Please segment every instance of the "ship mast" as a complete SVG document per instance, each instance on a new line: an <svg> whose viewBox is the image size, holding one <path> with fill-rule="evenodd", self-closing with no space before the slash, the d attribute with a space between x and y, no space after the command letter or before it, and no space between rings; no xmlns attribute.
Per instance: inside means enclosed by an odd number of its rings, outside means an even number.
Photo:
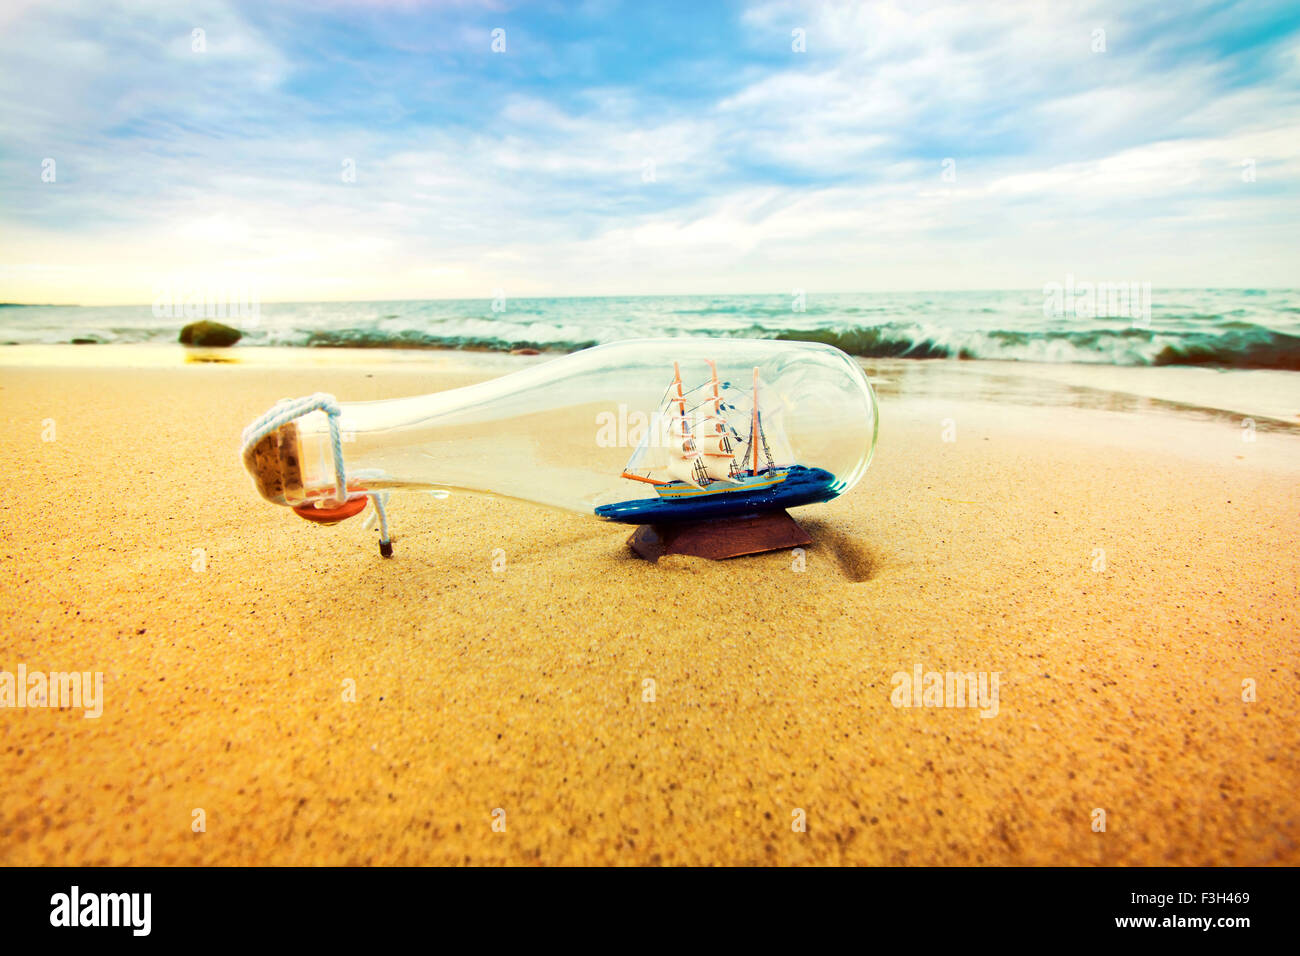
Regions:
<svg viewBox="0 0 1300 956"><path fill-rule="evenodd" d="M739 473L740 464L728 433L729 425L723 414L724 403L720 391L721 384L718 377L715 361L705 359L711 371L711 398L705 398L705 404L711 402L712 410L696 427L695 440L696 448L704 459L704 468L710 478L716 480L734 481Z"/></svg>
<svg viewBox="0 0 1300 956"><path fill-rule="evenodd" d="M721 408L721 401L719 389L719 382L716 367L716 362L712 360L706 360L711 370L711 382L713 395L712 399L714 416L722 421Z"/></svg>
<svg viewBox="0 0 1300 956"><path fill-rule="evenodd" d="M673 384L676 390L680 430L680 435L682 442L683 457L692 457L690 453L694 450L686 413L683 386L678 363L674 361L674 380Z"/></svg>
<svg viewBox="0 0 1300 956"><path fill-rule="evenodd" d="M766 465L765 471L772 471L776 466L766 436L763 430L759 405L759 369L755 367L752 394L753 402L751 428L749 439L749 446L752 451L745 456L751 460L751 474L756 476L758 472L759 445L761 441Z"/></svg>
<svg viewBox="0 0 1300 956"><path fill-rule="evenodd" d="M692 429L687 415L682 381L678 362L674 362L674 383L677 394L676 400L678 407L683 452L682 456L683 460L694 462L693 468L696 482L702 486L708 483L710 479L701 459L692 434Z"/></svg>

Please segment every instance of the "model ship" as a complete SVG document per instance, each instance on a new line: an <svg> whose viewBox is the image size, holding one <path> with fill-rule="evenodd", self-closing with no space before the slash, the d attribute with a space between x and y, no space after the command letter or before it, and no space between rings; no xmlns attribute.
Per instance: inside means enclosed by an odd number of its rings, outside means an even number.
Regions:
<svg viewBox="0 0 1300 956"><path fill-rule="evenodd" d="M596 515L615 521L639 524L690 521L755 514L829 500L842 490L830 471L798 464L784 433L781 404L761 387L758 368L753 371L752 388L748 391L718 379L716 363L709 360L710 380L686 390L677 361L673 363L674 377L651 420L651 426L622 471L623 478L650 486L656 495L595 507Z"/></svg>

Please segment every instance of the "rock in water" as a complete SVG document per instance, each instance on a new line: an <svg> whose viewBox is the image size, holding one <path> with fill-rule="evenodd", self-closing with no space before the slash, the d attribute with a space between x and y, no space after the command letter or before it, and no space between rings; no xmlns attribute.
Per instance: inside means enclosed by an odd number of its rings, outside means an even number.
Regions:
<svg viewBox="0 0 1300 956"><path fill-rule="evenodd" d="M243 336L239 330L217 322L204 320L188 324L181 330L179 338L180 343L189 345L217 347L227 347L233 345Z"/></svg>

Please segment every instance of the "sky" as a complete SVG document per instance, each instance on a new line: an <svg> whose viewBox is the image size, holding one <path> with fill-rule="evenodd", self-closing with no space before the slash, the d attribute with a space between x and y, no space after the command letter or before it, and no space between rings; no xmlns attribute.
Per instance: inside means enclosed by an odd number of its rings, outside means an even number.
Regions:
<svg viewBox="0 0 1300 956"><path fill-rule="evenodd" d="M983 3L463 2L6 0L0 7L0 302L147 304L169 289L249 289L263 301L779 292L1033 288L1058 280L1143 281L1167 287L1297 287L1300 274L1300 4L1264 2Z"/></svg>

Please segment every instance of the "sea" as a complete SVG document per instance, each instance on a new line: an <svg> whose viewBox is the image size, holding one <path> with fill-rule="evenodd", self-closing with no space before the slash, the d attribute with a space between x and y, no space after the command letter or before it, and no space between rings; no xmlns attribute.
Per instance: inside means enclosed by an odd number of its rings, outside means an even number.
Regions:
<svg viewBox="0 0 1300 956"><path fill-rule="evenodd" d="M376 348L571 351L627 338L688 336L757 337L821 341L864 358L965 359L1128 366L1194 365L1300 371L1300 289L1250 289L1142 290L1134 286L1132 295L1116 296L1114 288L1088 294L1078 288L1018 291L915 292L810 295L721 295L264 303L237 294L113 307L0 305L0 344L89 344L175 342L181 325L200 318L213 318L242 330L238 347Z"/></svg>
<svg viewBox="0 0 1300 956"><path fill-rule="evenodd" d="M0 347L0 364L137 364L205 361L263 364L347 364L366 354L384 362L443 362L457 355L488 373L505 373L524 355L550 356L629 338L695 336L768 338L827 342L860 359L882 396L923 394L939 401L976 399L1013 404L1175 410L1220 417L1255 427L1300 431L1300 289L1154 289L1136 284L1096 286L1067 279L1037 290L659 296L262 303L245 293L165 295L149 305L98 307L0 304ZM236 327L243 337L229 350L186 350L176 344L182 326L205 317Z"/></svg>

